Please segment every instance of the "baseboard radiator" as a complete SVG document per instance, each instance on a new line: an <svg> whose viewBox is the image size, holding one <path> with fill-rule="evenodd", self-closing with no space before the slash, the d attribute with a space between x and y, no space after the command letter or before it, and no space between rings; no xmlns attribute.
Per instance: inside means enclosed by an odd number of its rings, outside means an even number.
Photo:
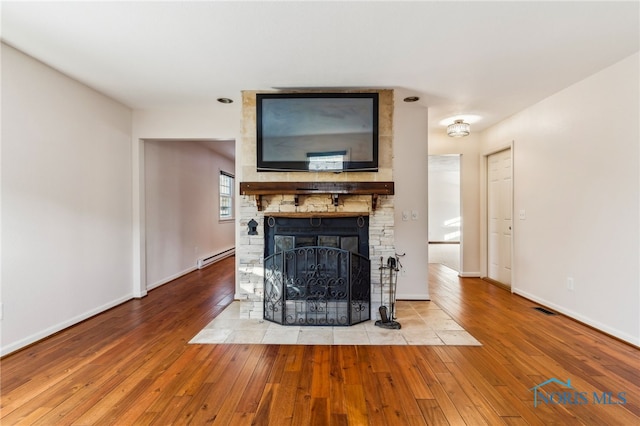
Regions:
<svg viewBox="0 0 640 426"><path fill-rule="evenodd" d="M227 257L231 256L235 254L235 247L216 254L203 258L197 260L197 268L202 269L210 265Z"/></svg>

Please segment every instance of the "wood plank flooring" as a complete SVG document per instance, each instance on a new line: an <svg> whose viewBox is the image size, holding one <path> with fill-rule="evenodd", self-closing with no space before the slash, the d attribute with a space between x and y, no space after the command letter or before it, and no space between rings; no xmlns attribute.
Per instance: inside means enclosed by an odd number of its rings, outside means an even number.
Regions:
<svg viewBox="0 0 640 426"><path fill-rule="evenodd" d="M128 302L2 359L0 421L4 425L168 425L172 424L269 425L546 425L550 424L619 425L640 424L640 351L562 316L547 316L532 309L535 304L478 279L461 278L444 266L430 265L430 292L433 300L484 345L480 347L407 346L194 345L186 343L232 301L234 290L234 259L229 258L203 270L197 271L150 292L145 298ZM544 388L553 403L541 403L535 408L533 387L551 378L571 382L572 390L551 383ZM611 404L593 403L593 393Z"/></svg>

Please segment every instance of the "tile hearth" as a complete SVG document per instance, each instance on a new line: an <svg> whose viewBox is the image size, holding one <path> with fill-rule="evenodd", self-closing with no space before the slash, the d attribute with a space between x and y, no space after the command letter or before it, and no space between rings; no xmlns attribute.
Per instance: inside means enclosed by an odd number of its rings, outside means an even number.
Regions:
<svg viewBox="0 0 640 426"><path fill-rule="evenodd" d="M311 345L437 345L482 346L479 342L459 325L432 301L397 301L396 306L397 321L403 326L400 330L389 330L374 326L376 321L368 321L348 327L302 326L283 326L260 319L252 318L250 314L242 311L242 302L235 301L193 338L189 343L194 344L288 344Z"/></svg>

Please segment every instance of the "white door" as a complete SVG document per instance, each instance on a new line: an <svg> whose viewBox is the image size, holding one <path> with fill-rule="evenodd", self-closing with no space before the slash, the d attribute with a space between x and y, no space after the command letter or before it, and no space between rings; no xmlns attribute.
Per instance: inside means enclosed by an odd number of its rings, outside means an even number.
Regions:
<svg viewBox="0 0 640 426"><path fill-rule="evenodd" d="M511 255L512 233L512 171L511 148L488 156L487 193L488 243L487 272L488 278L509 286L511 285Z"/></svg>

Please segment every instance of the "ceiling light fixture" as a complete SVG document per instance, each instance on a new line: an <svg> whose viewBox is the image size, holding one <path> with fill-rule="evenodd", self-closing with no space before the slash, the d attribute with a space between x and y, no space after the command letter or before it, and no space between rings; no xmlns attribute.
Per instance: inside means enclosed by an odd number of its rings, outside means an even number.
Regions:
<svg viewBox="0 0 640 426"><path fill-rule="evenodd" d="M404 98L403 102L407 102L409 103L418 101L420 98L417 96L411 96Z"/></svg>
<svg viewBox="0 0 640 426"><path fill-rule="evenodd" d="M462 137L470 135L470 125L462 120L455 120L453 124L450 124L447 128L447 132L448 136L453 137Z"/></svg>
<svg viewBox="0 0 640 426"><path fill-rule="evenodd" d="M233 100L229 98L218 98L217 101L224 104L228 104L233 103Z"/></svg>

